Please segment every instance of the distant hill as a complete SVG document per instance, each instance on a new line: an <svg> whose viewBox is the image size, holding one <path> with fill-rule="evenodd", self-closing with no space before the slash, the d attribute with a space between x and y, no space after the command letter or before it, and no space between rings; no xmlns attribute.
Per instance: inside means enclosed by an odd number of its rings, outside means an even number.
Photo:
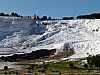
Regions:
<svg viewBox="0 0 100 75"><path fill-rule="evenodd" d="M92 13L94 14L87 15L83 15L77 16L77 19L100 19L100 13Z"/></svg>

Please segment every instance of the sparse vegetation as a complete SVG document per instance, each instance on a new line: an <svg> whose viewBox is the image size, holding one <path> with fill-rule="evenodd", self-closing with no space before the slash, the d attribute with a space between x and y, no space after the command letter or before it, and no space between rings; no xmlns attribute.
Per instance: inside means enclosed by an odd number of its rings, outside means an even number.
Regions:
<svg viewBox="0 0 100 75"><path fill-rule="evenodd" d="M64 56L67 57L72 55L76 52L72 49L67 49L69 50L64 50Z"/></svg>
<svg viewBox="0 0 100 75"><path fill-rule="evenodd" d="M100 68L100 55L93 56L89 55L91 56L87 57L87 61L90 67L91 68L95 67L93 66Z"/></svg>
<svg viewBox="0 0 100 75"><path fill-rule="evenodd" d="M64 46L63 52L64 50L64 56L67 57L73 55L75 52L73 47L72 49L68 43L65 43Z"/></svg>
<svg viewBox="0 0 100 75"><path fill-rule="evenodd" d="M24 66L23 71L17 71L17 72L14 70L9 70L11 69L5 70L0 70L0 75L2 73L3 74L7 73L8 75L10 73L15 74L19 74L17 73L22 74L21 72L26 73L32 73L36 75L40 74L38 73L43 73L47 75L52 74L50 75L55 74L59 74L57 75L62 74L66 74L64 75L69 74L74 75L78 74L79 75L84 75L82 74L87 75L96 74L100 73L99 67L98 69L93 68L95 69L91 68L88 68L88 64L84 64L84 67L79 66L81 65L81 60L77 61L65 61L51 62L44 63L44 62L41 64L37 64L39 63L35 64L36 63L31 64L30 63L32 62L28 61L27 60L27 64L25 64L22 62L25 67Z"/></svg>
<svg viewBox="0 0 100 75"><path fill-rule="evenodd" d="M20 17L21 16L16 13L12 12L11 15L12 16L16 17Z"/></svg>
<svg viewBox="0 0 100 75"><path fill-rule="evenodd" d="M40 20L47 20L47 16L43 16Z"/></svg>
<svg viewBox="0 0 100 75"><path fill-rule="evenodd" d="M17 14L19 13L14 12L10 13L12 14L0 13L0 16L10 16L13 17L11 16L16 17L21 17L21 16Z"/></svg>

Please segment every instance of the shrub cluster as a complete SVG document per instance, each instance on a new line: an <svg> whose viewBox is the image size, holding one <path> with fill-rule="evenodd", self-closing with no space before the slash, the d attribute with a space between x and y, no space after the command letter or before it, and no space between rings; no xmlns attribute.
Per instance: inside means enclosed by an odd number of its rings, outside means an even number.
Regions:
<svg viewBox="0 0 100 75"><path fill-rule="evenodd" d="M16 17L20 17L22 16L18 15L18 13L13 12L10 14L0 13L0 16L11 16Z"/></svg>
<svg viewBox="0 0 100 75"><path fill-rule="evenodd" d="M96 66L94 67L99 67L100 69L100 55L93 56L89 55L91 56L87 57L87 61L91 68L94 64Z"/></svg>

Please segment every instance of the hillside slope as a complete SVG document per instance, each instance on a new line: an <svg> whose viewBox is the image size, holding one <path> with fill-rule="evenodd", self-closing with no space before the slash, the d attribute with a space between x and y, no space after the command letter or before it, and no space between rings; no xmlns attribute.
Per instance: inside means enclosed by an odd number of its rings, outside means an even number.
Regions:
<svg viewBox="0 0 100 75"><path fill-rule="evenodd" d="M95 55L96 54L100 54L100 49L99 51L100 43L100 20L98 19L80 19L78 20L62 20L38 21L34 22L32 21L24 23L26 22L24 21L18 21L26 24L22 24L18 25L16 20L10 21L14 23L12 23L8 25L6 24L0 24L0 31L2 31L1 35L0 36L2 36L3 33L6 36L2 37L0 37L1 41L0 42L0 55L9 55L17 53L25 53L41 49L57 49L57 52L62 51L65 46L65 45L69 45L69 47L74 49L75 50L75 54L70 57L78 58L85 57L89 54ZM43 25L43 23L47 23L47 25ZM9 22L8 19L7 21Z"/></svg>

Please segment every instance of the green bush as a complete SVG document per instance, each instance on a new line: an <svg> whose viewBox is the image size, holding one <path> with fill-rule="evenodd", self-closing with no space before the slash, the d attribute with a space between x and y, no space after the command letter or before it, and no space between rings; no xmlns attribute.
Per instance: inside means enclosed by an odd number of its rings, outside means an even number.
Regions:
<svg viewBox="0 0 100 75"><path fill-rule="evenodd" d="M100 55L95 55L97 56L91 56L87 57L87 61L90 67L93 67L91 66L95 65L95 67L99 67L100 69Z"/></svg>
<svg viewBox="0 0 100 75"><path fill-rule="evenodd" d="M67 49L69 50L64 50L64 56L67 57L72 55L76 52L72 49Z"/></svg>

